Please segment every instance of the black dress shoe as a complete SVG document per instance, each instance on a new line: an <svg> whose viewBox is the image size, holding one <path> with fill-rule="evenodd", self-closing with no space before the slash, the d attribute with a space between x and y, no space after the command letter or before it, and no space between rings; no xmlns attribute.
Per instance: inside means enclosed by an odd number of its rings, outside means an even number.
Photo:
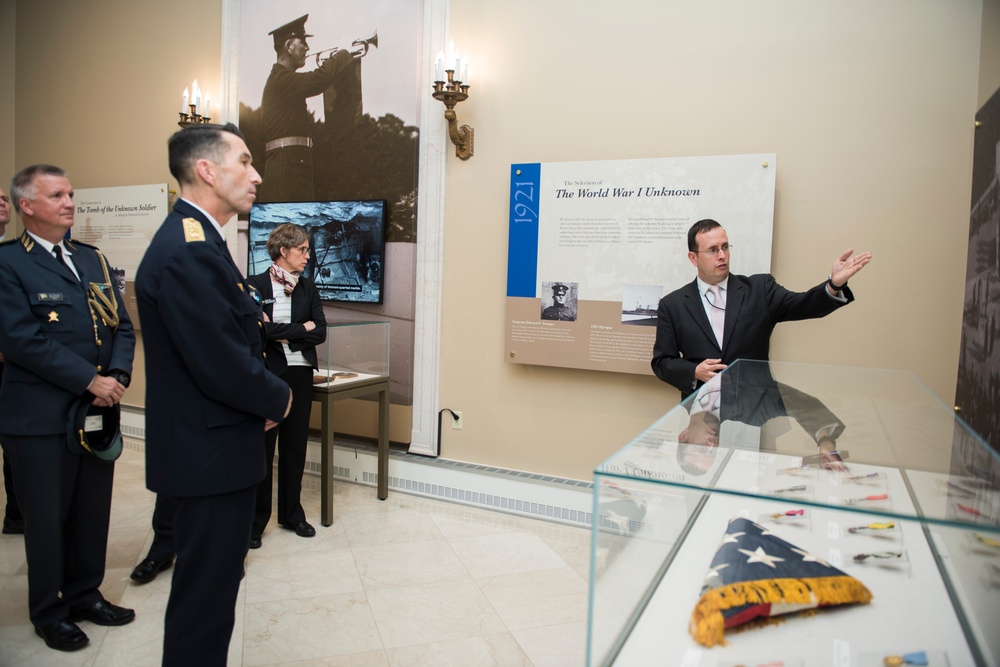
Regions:
<svg viewBox="0 0 1000 667"><path fill-rule="evenodd" d="M132 622L135 618L134 610L121 607L113 604L104 599L87 608L75 610L71 610L70 619L75 622L85 620L103 626L120 626Z"/></svg>
<svg viewBox="0 0 1000 667"><path fill-rule="evenodd" d="M300 537L311 537L315 536L316 532L314 527L306 521L303 521L294 526L283 524L281 524L285 529L292 530Z"/></svg>
<svg viewBox="0 0 1000 667"><path fill-rule="evenodd" d="M44 640L47 646L53 649L63 651L74 651L82 648L88 644L89 638L75 623L63 620L41 628L35 626L35 633Z"/></svg>
<svg viewBox="0 0 1000 667"><path fill-rule="evenodd" d="M257 549L261 548L262 544L262 535L251 535L249 543L249 549Z"/></svg>
<svg viewBox="0 0 1000 667"><path fill-rule="evenodd" d="M134 569L130 576L131 579L142 584L147 583L155 579L158 573L171 567L173 560L169 559L165 561L156 561L148 558L141 561Z"/></svg>
<svg viewBox="0 0 1000 667"><path fill-rule="evenodd" d="M4 518L2 529L2 534L10 534L12 535L24 533L24 523L23 519L15 520Z"/></svg>

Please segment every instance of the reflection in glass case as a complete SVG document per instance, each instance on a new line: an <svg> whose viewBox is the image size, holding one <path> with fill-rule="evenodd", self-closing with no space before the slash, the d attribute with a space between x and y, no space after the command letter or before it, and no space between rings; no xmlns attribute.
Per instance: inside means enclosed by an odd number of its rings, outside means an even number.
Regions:
<svg viewBox="0 0 1000 667"><path fill-rule="evenodd" d="M865 664L1000 665L1000 507L1000 457L910 372L797 364L738 361L596 468L587 665L661 665L860 665Z"/></svg>
<svg viewBox="0 0 1000 667"><path fill-rule="evenodd" d="M335 321L327 323L327 338L325 343L317 348L317 353L319 368L314 375L314 387L337 386L351 382L389 376L390 367L389 344L390 323L386 321L363 321L357 322Z"/></svg>

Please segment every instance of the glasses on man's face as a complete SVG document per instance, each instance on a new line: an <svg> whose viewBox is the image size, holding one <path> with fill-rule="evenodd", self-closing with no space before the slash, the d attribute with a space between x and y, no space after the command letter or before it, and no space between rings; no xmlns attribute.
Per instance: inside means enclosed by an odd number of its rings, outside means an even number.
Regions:
<svg viewBox="0 0 1000 667"><path fill-rule="evenodd" d="M309 245L304 245L306 246L300 246L295 248L298 252L304 255L306 254L310 254L311 251Z"/></svg>
<svg viewBox="0 0 1000 667"><path fill-rule="evenodd" d="M697 253L701 253L706 254L710 256L718 256L720 253L725 254L729 254L733 246L727 243L720 246L714 246L704 250L694 251Z"/></svg>

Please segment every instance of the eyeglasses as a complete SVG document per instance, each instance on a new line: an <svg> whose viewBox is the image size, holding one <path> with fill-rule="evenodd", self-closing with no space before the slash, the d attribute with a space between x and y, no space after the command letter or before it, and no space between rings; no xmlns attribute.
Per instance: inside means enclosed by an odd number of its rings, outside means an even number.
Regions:
<svg viewBox="0 0 1000 667"><path fill-rule="evenodd" d="M304 246L296 247L295 250L296 250L302 254L310 254L311 252L310 247L308 245Z"/></svg>
<svg viewBox="0 0 1000 667"><path fill-rule="evenodd" d="M720 253L725 254L729 254L732 248L732 244L727 243L719 247L713 247L703 250L698 250L693 252L707 254L711 256L718 256Z"/></svg>

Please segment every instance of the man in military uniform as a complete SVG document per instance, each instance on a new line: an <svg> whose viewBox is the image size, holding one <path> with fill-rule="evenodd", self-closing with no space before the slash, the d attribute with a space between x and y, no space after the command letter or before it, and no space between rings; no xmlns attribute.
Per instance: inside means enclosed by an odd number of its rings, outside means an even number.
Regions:
<svg viewBox="0 0 1000 667"><path fill-rule="evenodd" d="M576 321L576 311L567 304L569 289L565 284L557 283L551 287L553 294L553 305L546 308L542 311L541 320Z"/></svg>
<svg viewBox="0 0 1000 667"><path fill-rule="evenodd" d="M338 50L313 71L301 73L295 71L304 67L309 49L306 39L313 36L304 31L308 14L270 32L277 58L265 84L260 108L266 152L265 171L266 180L261 189L260 200L266 202L314 201L312 138L313 118L307 109L306 99L321 94L335 83L336 77L354 63L352 54L346 49Z"/></svg>
<svg viewBox="0 0 1000 667"><path fill-rule="evenodd" d="M234 125L193 125L174 134L168 142L170 171L180 184L180 198L152 240L136 274L137 307L142 321L147 379L146 416L146 472L148 489L174 501L172 521L176 563L165 618L163 666L224 666L234 624L234 611L255 509L255 488L265 477L265 430L285 418L291 405L290 387L267 369L263 355L265 340L261 310L227 249L222 227L239 213L248 213L261 180L242 136Z"/></svg>
<svg viewBox="0 0 1000 667"><path fill-rule="evenodd" d="M130 378L136 336L123 303L112 282L108 263L95 247L64 239L74 223L73 189L63 169L49 165L35 165L19 171L12 180L11 196L26 229L20 237L0 244L0 347L4 355L4 375L0 393L0 442L12 466L18 501L24 517L30 621L49 647L66 651L82 648L90 640L75 622L85 620L100 625L122 625L133 621L135 613L106 601L99 589L104 577L115 462L69 451L67 434L72 406L89 391L96 406L110 407L119 403Z"/></svg>

